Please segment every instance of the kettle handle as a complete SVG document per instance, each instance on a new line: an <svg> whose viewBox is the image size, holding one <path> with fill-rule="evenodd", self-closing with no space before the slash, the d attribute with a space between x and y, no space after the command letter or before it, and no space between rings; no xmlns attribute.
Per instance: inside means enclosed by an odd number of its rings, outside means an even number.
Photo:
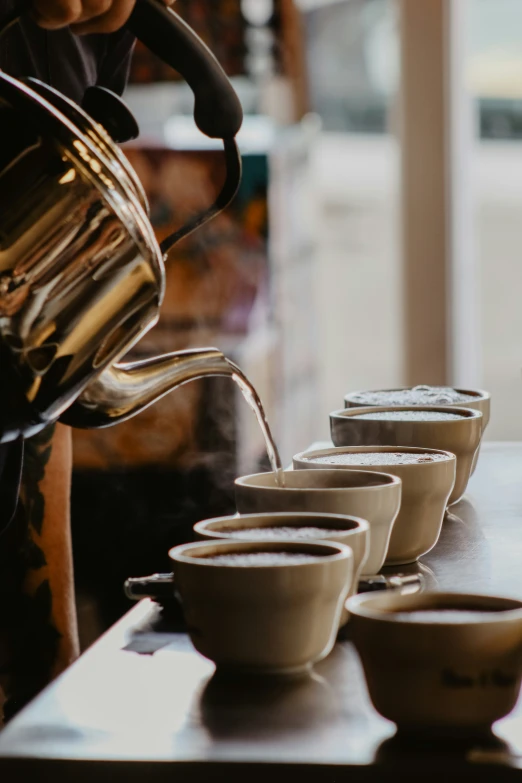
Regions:
<svg viewBox="0 0 522 783"><path fill-rule="evenodd" d="M199 129L208 137L220 139L231 139L239 132L243 118L242 108L238 97L222 67L208 47L182 18L159 0L138 0L127 23L127 28L158 57L179 72L192 89L195 97L194 119Z"/></svg>

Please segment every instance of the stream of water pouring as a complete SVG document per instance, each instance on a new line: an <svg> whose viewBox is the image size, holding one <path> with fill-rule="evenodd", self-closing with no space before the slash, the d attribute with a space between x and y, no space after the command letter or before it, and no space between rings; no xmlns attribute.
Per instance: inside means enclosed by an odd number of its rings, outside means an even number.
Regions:
<svg viewBox="0 0 522 783"><path fill-rule="evenodd" d="M264 437L267 454L278 486L284 486L284 472L280 456L269 425L266 416L262 403L256 390L244 374L237 365L227 359L227 362L232 370L232 378L239 387L246 401L255 414Z"/></svg>

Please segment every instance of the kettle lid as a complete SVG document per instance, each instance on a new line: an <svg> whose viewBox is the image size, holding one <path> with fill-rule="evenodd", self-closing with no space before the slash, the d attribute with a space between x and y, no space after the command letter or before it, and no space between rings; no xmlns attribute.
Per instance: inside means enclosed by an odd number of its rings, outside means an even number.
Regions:
<svg viewBox="0 0 522 783"><path fill-rule="evenodd" d="M135 190L140 202L146 211L149 211L148 201L141 182L136 173L101 121L97 121L82 108L53 87L33 77L29 77L20 80L50 103L74 124L76 128L89 138L94 144L98 146L105 156L113 160L114 165L118 168L119 177L127 177ZM86 95L90 96L93 91L104 89L94 87L87 90ZM114 100L119 100L115 95Z"/></svg>

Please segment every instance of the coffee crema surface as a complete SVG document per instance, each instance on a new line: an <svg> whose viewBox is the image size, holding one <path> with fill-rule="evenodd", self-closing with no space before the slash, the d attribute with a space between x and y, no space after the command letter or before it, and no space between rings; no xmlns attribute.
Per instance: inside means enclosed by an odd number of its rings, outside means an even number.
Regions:
<svg viewBox="0 0 522 783"><path fill-rule="evenodd" d="M339 529L332 529L309 526L275 526L273 527L264 527L237 529L237 528L219 531L228 536L239 539L244 538L255 540L288 538L295 539L316 539L325 536L335 535L348 532L355 528Z"/></svg>
<svg viewBox="0 0 522 783"><path fill-rule="evenodd" d="M434 411L396 410L397 411L380 411L358 414L349 418L356 418L366 420L404 421L422 421L426 422L435 421L447 421L467 418L459 414Z"/></svg>
<svg viewBox="0 0 522 783"><path fill-rule="evenodd" d="M305 457L306 461L319 464L338 465L356 465L360 466L379 465L400 465L430 463L444 461L448 459L447 455L440 454L396 452L351 452L346 453L323 455L315 457Z"/></svg>
<svg viewBox="0 0 522 783"><path fill-rule="evenodd" d="M213 555L200 558L196 558L196 563L199 559L207 563L215 564L219 566L248 567L287 566L313 562L322 559L323 555L315 555L306 553L278 551L272 552L261 552L235 553L231 553L219 555Z"/></svg>
<svg viewBox="0 0 522 783"><path fill-rule="evenodd" d="M477 396L466 394L450 387L435 387L422 385L408 389L373 391L363 392L353 395L353 400L360 404L370 406L398 406L421 405L443 405L464 403L476 400Z"/></svg>

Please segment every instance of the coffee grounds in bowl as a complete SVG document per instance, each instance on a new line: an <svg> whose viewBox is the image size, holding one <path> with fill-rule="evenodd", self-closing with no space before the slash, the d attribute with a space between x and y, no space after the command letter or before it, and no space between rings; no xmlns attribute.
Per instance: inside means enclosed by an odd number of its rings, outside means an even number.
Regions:
<svg viewBox="0 0 522 783"><path fill-rule="evenodd" d="M386 452L352 452L348 453L344 453L324 455L313 457L305 457L306 461L313 463L333 465L358 465L362 466L375 465L399 465L416 464L437 462L447 460L447 456L442 454Z"/></svg>
<svg viewBox="0 0 522 783"><path fill-rule="evenodd" d="M462 609L457 608L453 609L422 609L409 612L397 612L393 613L394 617L406 622L426 623L457 624L468 622L476 622L486 618L485 616L492 614L497 614L506 610L472 609L464 608Z"/></svg>
<svg viewBox="0 0 522 783"><path fill-rule="evenodd" d="M410 389L388 390L363 392L353 395L353 400L362 405L383 406L437 405L453 405L472 401L478 398L474 395L466 394L450 387L417 386Z"/></svg>
<svg viewBox="0 0 522 783"><path fill-rule="evenodd" d="M421 421L425 422L436 421L447 421L467 418L459 414L434 411L405 411L397 410L395 411L380 411L363 413L349 418L356 418L366 420L404 421Z"/></svg>
<svg viewBox="0 0 522 783"><path fill-rule="evenodd" d="M305 553L278 551L272 552L260 552L234 553L230 553L219 555L213 555L202 558L206 563L211 563L220 566L244 567L275 566L283 566L310 563L321 559L323 555L316 555Z"/></svg>
<svg viewBox="0 0 522 783"><path fill-rule="evenodd" d="M294 539L317 539L326 536L336 535L346 532L350 532L350 529L329 529L310 526L308 527L288 526L264 527L239 529L235 528L216 532L226 533L228 537L248 539L256 540L289 538Z"/></svg>

